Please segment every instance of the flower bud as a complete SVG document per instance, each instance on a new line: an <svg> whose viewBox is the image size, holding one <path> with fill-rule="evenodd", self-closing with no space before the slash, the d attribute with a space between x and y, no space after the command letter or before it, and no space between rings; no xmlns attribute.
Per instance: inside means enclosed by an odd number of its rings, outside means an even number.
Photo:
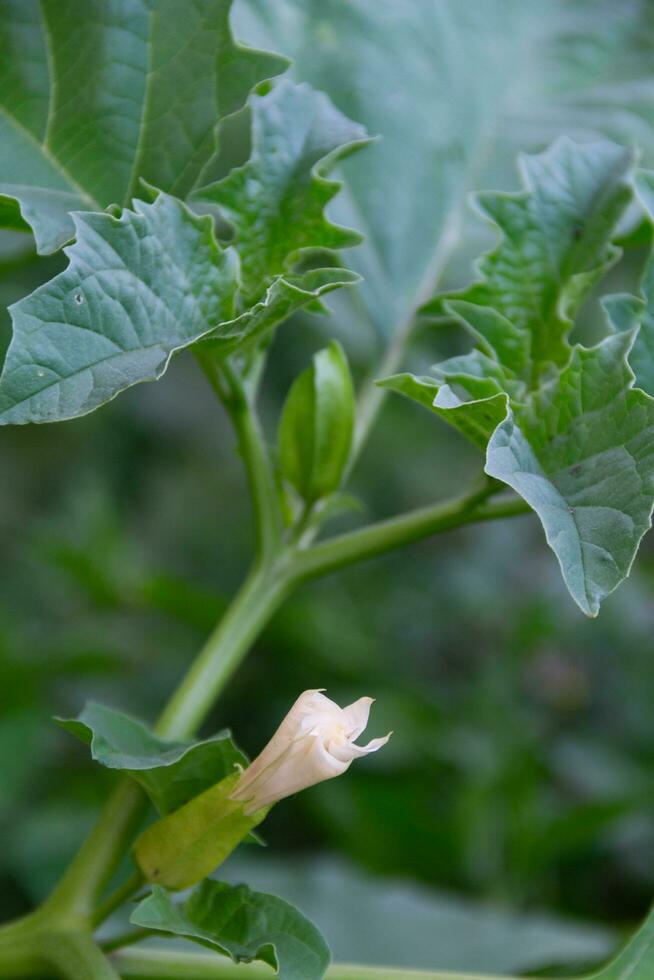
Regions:
<svg viewBox="0 0 654 980"><path fill-rule="evenodd" d="M307 504L311 504L336 492L340 487L351 449L354 430L355 400L351 377L345 352L335 340L328 347L316 353L311 364L295 381L290 390L283 409L279 428L279 461L284 478Z"/></svg>
<svg viewBox="0 0 654 980"><path fill-rule="evenodd" d="M354 741L366 728L373 699L365 697L342 709L319 690L310 690L301 694L263 751L242 774L230 798L244 802L244 814L249 815L301 790L344 773L349 767L354 758L376 751L387 743L391 733L381 738L374 739L365 746L355 745Z"/></svg>

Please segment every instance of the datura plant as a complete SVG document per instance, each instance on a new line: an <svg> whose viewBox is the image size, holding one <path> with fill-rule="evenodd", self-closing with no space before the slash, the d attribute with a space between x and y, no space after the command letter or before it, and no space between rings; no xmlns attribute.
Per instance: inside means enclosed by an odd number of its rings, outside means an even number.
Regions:
<svg viewBox="0 0 654 980"><path fill-rule="evenodd" d="M235 41L229 0L123 0L0 0L0 227L30 236L39 255L63 252L62 271L10 308L13 330L0 381L0 424L59 423L94 411L135 384L162 378L172 358L188 350L233 426L252 497L256 543L250 574L152 726L93 701L61 726L87 744L94 762L122 774L98 822L43 906L0 929L0 976L108 980L119 977L264 977L274 968L283 980L405 979L406 971L334 965L320 931L285 900L221 881L220 865L281 799L345 772L355 758L380 750L389 736L358 745L373 700L366 696L343 709L318 690L302 693L268 744L251 764L226 730L198 741L195 734L274 611L304 582L451 528L532 513L560 565L564 586L583 613L596 617L602 601L626 578L650 523L654 498L654 258L630 292L605 296L604 278L632 242L649 242L654 221L654 172L641 168L654 144L646 111L624 103L629 85L594 90L572 48L547 27L565 16L565 4L492 0L474 12L454 0L397 4L250 0L238 9L239 32L295 60ZM353 505L346 482L389 390L413 400L469 440L478 456L479 477L457 497L334 535L323 531L332 516ZM258 418L258 392L277 333L292 316L295 332L314 314L333 335L294 381L278 421ZM482 187L498 146L502 155L519 150L520 186L511 191L477 193L473 203L494 239L461 289L443 278L452 255L468 255L479 233L466 216L467 194ZM595 980L650 980L654 973L654 918ZM593 37L607 78L645 84L644 67L617 35ZM460 328L461 353L409 372L416 328L437 350L443 322ZM355 386L345 350L362 336L376 338L380 361ZM200 955L139 943L151 936L185 938L213 952ZM234 115L250 132L249 158L233 161L229 152ZM596 342L580 344L575 330L582 305ZM103 926L121 908L130 930L113 934ZM553 139L547 149L531 135L537 127ZM524 46L537 36L542 59ZM588 44L589 19L576 25Z"/></svg>

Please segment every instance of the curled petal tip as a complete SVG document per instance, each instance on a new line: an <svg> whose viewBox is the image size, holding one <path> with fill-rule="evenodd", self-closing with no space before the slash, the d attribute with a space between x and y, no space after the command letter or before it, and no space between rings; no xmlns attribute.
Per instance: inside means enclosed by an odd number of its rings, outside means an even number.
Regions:
<svg viewBox="0 0 654 980"><path fill-rule="evenodd" d="M355 740L366 727L373 699L365 696L345 708L341 708L323 694L324 689L311 689L301 694L266 747L240 777L232 794L232 799L246 802L246 813L252 813L298 791L344 773L354 759L375 751L387 743L392 734L372 740L365 746L356 745Z"/></svg>

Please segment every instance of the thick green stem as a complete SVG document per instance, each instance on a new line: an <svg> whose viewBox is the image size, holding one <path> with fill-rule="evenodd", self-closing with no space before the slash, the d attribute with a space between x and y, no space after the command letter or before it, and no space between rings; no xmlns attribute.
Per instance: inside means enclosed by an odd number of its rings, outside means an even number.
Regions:
<svg viewBox="0 0 654 980"><path fill-rule="evenodd" d="M194 662L159 719L156 730L162 737L183 738L192 734L201 723L257 636L289 592L289 582L281 567L263 566L255 569L245 582L234 601Z"/></svg>
<svg viewBox="0 0 654 980"><path fill-rule="evenodd" d="M69 935L60 935L53 933L49 944L48 955L49 962L55 966L60 975L70 980L118 980L119 975L113 966L94 942L91 933L76 932Z"/></svg>
<svg viewBox="0 0 654 980"><path fill-rule="evenodd" d="M326 540L297 555L293 565L293 576L300 582L326 575L342 567L363 561L391 551L401 546L453 528L474 522L490 520L527 513L530 509L522 499L514 499L492 503L485 503L474 497L462 497L420 509L370 525L359 530L343 534Z"/></svg>
<svg viewBox="0 0 654 980"><path fill-rule="evenodd" d="M159 734L173 738L190 736L201 723L254 640L296 583L327 574L336 569L394 549L411 541L473 521L493 519L523 512L527 509L521 500L483 504L485 491L423 509L327 540L305 551L297 552L292 561L274 566L258 566L247 579L227 612L207 642L163 712L157 727ZM90 919L102 891L129 844L146 804L142 791L130 781L123 781L110 799L99 821L45 906L52 913L70 913Z"/></svg>
<svg viewBox="0 0 654 980"><path fill-rule="evenodd" d="M122 977L134 980L274 980L274 975L270 968L261 964L234 965L215 955L189 954L155 950L125 950L115 954L114 961ZM334 964L329 967L325 975L325 980L501 980L488 976L441 972Z"/></svg>
<svg viewBox="0 0 654 980"><path fill-rule="evenodd" d="M193 735L258 635L293 587L303 582L434 533L476 520L485 520L522 512L526 507L521 501L488 505L485 500L497 490L497 485L485 479L478 489L461 498L401 516L309 547L307 541L283 544L280 515L271 463L251 400L239 378L230 369L203 362L204 369L232 416L251 486L258 533L258 556L253 570L165 708L155 730L168 738L184 738ZM147 806L144 793L127 779L120 784L108 802L98 822L50 898L35 916L43 926L43 936L72 930L83 945L70 947L81 963L86 954L98 980L114 975L97 947L87 941L89 927L103 920L121 900L134 892L135 881L129 881L97 908L100 897L130 843ZM33 970L35 951L20 932L21 923L0 932L0 967L3 947L7 958L14 957L14 976L35 975L18 969ZM61 966L65 977L87 976L75 967L71 956L71 966Z"/></svg>
<svg viewBox="0 0 654 980"><path fill-rule="evenodd" d="M90 933L71 924L70 928L54 928L44 921L40 923L35 915L33 922L24 921L5 931L0 940L0 977L4 980L19 980L23 978L34 978L40 980L54 975L64 977L68 980L119 980L119 973L94 942Z"/></svg>
<svg viewBox="0 0 654 980"><path fill-rule="evenodd" d="M197 729L252 642L286 595L289 583L272 563L279 544L280 520L272 471L256 416L237 377L228 368L226 374L227 394L223 390L213 363L202 360L202 364L211 382L226 403L237 432L250 483L258 532L258 563L195 661L163 712L157 727L159 734L173 738L190 736ZM118 787L108 802L97 824L46 904L51 913L70 912L88 920L98 921L94 911L101 894L130 841L147 805L142 790L126 779Z"/></svg>
<svg viewBox="0 0 654 980"><path fill-rule="evenodd" d="M162 714L157 726L158 734L173 738L182 738L191 735L201 722L251 644L284 597L288 586L283 576L270 569L257 569L250 575L216 629L211 635ZM100 895L129 844L147 805L145 796L140 788L130 780L123 780L107 803L93 831L78 853L44 908L53 914L70 913L86 919L95 918L95 908Z"/></svg>
<svg viewBox="0 0 654 980"><path fill-rule="evenodd" d="M145 798L140 788L131 780L122 780L105 805L97 823L43 908L43 912L56 917L73 916L83 920L91 921L99 898L135 832L146 808Z"/></svg>

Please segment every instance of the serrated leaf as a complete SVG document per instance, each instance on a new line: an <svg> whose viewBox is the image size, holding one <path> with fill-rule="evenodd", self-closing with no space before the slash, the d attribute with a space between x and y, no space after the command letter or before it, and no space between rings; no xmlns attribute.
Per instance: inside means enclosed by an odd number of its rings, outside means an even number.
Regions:
<svg viewBox="0 0 654 980"><path fill-rule="evenodd" d="M286 68L286 59L235 44L229 26L231 0L201 0L190 5L168 0L131 0L108 6L100 0L2 0L0 15L0 187L0 220L13 228L18 212L33 229L40 253L52 252L74 236L70 210L100 210L111 204L128 205L142 178L162 189L181 197L189 193L216 155L215 131L220 119L240 108L254 84Z"/></svg>
<svg viewBox="0 0 654 980"><path fill-rule="evenodd" d="M467 236L466 200L468 192L506 178L516 150L536 151L561 132L584 141L606 135L623 143L637 142L653 151L654 85L647 53L651 47L652 23L645 10L602 2L600 13L595 0L555 0L545 5L537 0L489 0L473 6L454 0L405 0L391 5L374 0L281 0L273 6L265 0L244 0L234 12L243 34L263 45L273 46L292 55L294 76L327 92L336 105L382 138L379 143L343 164L347 190L337 199L335 217L364 231L367 241L347 259L366 279L347 315L352 322L372 323L386 339L432 294L449 263L466 254Z"/></svg>
<svg viewBox="0 0 654 980"><path fill-rule="evenodd" d="M507 418L496 430L488 445L486 472L514 488L540 516L548 541L557 556L570 593L585 614L596 616L601 600L613 591L627 576L640 541L650 525L654 492L654 400L633 386L633 377L626 360L634 335L621 332L590 349L576 348L569 363L558 378L535 392L524 406L514 405Z"/></svg>
<svg viewBox="0 0 654 980"><path fill-rule="evenodd" d="M250 815L245 815L243 803L230 798L241 774L236 772L192 798L182 806L149 826L135 842L133 853L137 864L147 880L175 890L188 888L215 870L267 815L270 807L263 808Z"/></svg>
<svg viewBox="0 0 654 980"><path fill-rule="evenodd" d="M247 885L232 886L223 882L207 880L200 885L182 905L175 905L164 889L157 887L132 913L131 922L140 927L186 937L229 956L237 963L259 960L275 968L280 980L322 980L330 961L329 950L318 929L291 904L277 897L250 890Z"/></svg>
<svg viewBox="0 0 654 980"><path fill-rule="evenodd" d="M202 342L220 348L222 353L228 353L237 348L253 345L267 335L279 324L287 319L295 312L302 308L311 309L312 304L336 289L357 284L361 279L357 274L341 268L313 269L301 275L277 277L267 290L264 297L236 318L221 324Z"/></svg>
<svg viewBox="0 0 654 980"><path fill-rule="evenodd" d="M90 702L76 719L56 719L62 727L90 745L92 758L107 768L123 771L137 781L146 791L160 814L167 814L176 810L247 763L247 758L234 743L229 732L225 731L209 739L194 744L162 739L155 735L141 722L119 711Z"/></svg>
<svg viewBox="0 0 654 980"><path fill-rule="evenodd" d="M151 205L135 200L133 211L125 209L119 219L104 213L75 213L76 242L65 250L70 264L65 271L10 308L14 332L0 380L0 424L56 421L86 414L135 383L160 378L173 353L212 331L220 322L232 319L237 276L232 254L216 245L210 216L196 217L178 200L162 193Z"/></svg>
<svg viewBox="0 0 654 980"><path fill-rule="evenodd" d="M244 166L234 169L227 177L196 192L194 200L218 205L235 229L234 246L241 259L241 287L246 297L257 298L272 278L285 272L304 250L317 248L338 249L358 244L362 239L358 233L331 223L324 215L324 209L340 188L340 182L327 179L326 174L340 158L367 142L365 130L338 111L325 95L305 85L294 85L285 79L264 95L253 95L250 100L252 116L252 155Z"/></svg>
<svg viewBox="0 0 654 980"><path fill-rule="evenodd" d="M638 299L630 298L636 308L632 318L641 324L630 355L630 364L636 376L636 384L651 395L654 395L654 254L650 254L644 270L640 286L640 317L637 309ZM647 214L650 223L654 224L654 172L641 170L636 173L635 184L637 195ZM624 317L616 323L615 311L610 309L613 313L612 318L614 329L624 329L628 326ZM629 300L624 299L618 309L624 311Z"/></svg>
<svg viewBox="0 0 654 980"><path fill-rule="evenodd" d="M575 314L594 283L607 271L620 254L610 240L631 196L629 182L633 153L608 141L580 144L561 138L542 154L520 158L525 191L519 194L486 193L475 196L480 211L501 231L500 243L479 261L480 281L458 293L438 298L424 309L433 313L443 309L456 315L499 363L533 386L566 363L571 353L567 338Z"/></svg>
<svg viewBox="0 0 654 980"><path fill-rule="evenodd" d="M654 495L654 400L637 388L627 360L647 304L626 294L605 299L604 306L613 334L595 348L569 347L567 337L573 314L590 286L614 259L610 236L629 194L625 152L609 143L576 144L560 140L552 149L528 161L529 190L519 195L484 195L485 208L502 226L504 238L479 264L484 280L453 296L438 299L438 310L466 324L480 348L434 366L431 377L396 376L382 382L432 409L486 450L486 473L514 488L538 514L572 597L587 615L596 615L601 601L627 576L642 536L649 529Z"/></svg>
<svg viewBox="0 0 654 980"><path fill-rule="evenodd" d="M405 373L392 376L380 382L381 386L404 395L429 409L455 427L479 448L485 449L489 439L496 427L506 418L507 404L507 396L491 382L481 387L486 391L478 390L475 395L472 382L466 387L459 385L459 393L446 382L427 376L418 376Z"/></svg>
<svg viewBox="0 0 654 980"><path fill-rule="evenodd" d="M416 376L408 373L392 376L379 382L380 386L396 391L428 408L456 428L479 448L485 451L489 439L495 429L506 417L508 401L507 396L523 398L526 386L507 370L480 350L474 350L467 355L450 358L431 367L432 375Z"/></svg>

